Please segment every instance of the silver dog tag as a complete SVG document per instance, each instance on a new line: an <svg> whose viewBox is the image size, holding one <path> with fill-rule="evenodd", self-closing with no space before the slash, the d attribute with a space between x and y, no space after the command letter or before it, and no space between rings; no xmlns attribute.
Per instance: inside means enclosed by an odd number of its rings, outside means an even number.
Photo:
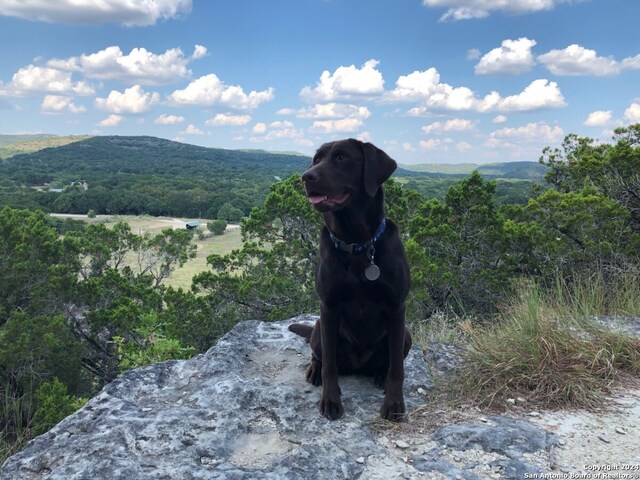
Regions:
<svg viewBox="0 0 640 480"><path fill-rule="evenodd" d="M373 281L377 280L380 276L380 270L378 266L372 263L366 268L364 273L367 280L372 281Z"/></svg>

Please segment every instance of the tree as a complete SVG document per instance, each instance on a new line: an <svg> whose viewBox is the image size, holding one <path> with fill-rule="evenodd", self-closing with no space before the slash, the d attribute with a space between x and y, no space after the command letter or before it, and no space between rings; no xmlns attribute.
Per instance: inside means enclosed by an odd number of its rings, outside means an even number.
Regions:
<svg viewBox="0 0 640 480"><path fill-rule="evenodd" d="M565 278L576 278L595 270L605 274L637 264L640 259L640 235L631 228L629 212L620 204L601 194L592 186L587 186L582 191L562 193L552 190L535 199L531 199L524 210L525 222L529 224L531 232L535 232L535 237L530 239L529 264L536 267L537 273L547 280L552 279L558 274Z"/></svg>
<svg viewBox="0 0 640 480"><path fill-rule="evenodd" d="M407 252L411 269L413 290L412 297L418 302L420 307L417 313L428 316L437 310L453 310L460 313L474 311L487 313L494 311L498 304L510 291L509 279L516 274L515 266L508 253L511 245L511 238L507 236L504 216L497 210L494 199L495 183L486 181L475 171L471 176L449 189L444 202L434 199L424 201L409 223L409 238L406 243Z"/></svg>
<svg viewBox="0 0 640 480"><path fill-rule="evenodd" d="M227 222L223 220L214 220L207 223L207 227L210 232L214 235L219 235L217 236L224 234L225 230L226 230Z"/></svg>
<svg viewBox="0 0 640 480"><path fill-rule="evenodd" d="M13 312L18 311L47 315L61 312L65 300L73 289L76 280L74 274L77 269L74 246L71 242L59 239L57 232L50 226L45 214L39 211L16 210L4 207L0 212L0 327Z"/></svg>
<svg viewBox="0 0 640 480"><path fill-rule="evenodd" d="M275 184L262 207L253 209L249 217L242 224L243 248L223 257L212 255L208 260L213 270L194 277L194 288L198 291L205 293L211 304L222 305L226 315L236 318L257 318L273 320L284 318L307 311L315 311L318 307L314 286L314 278L317 262L318 234L322 218L312 209L303 191L300 176L296 174L286 180Z"/></svg>
<svg viewBox="0 0 640 480"><path fill-rule="evenodd" d="M614 132L615 145L599 144L593 139L579 137L573 134L567 136L560 149L545 148L540 161L550 168L545 180L562 193L581 191L586 186L592 185L598 192L623 206L630 214L631 226L635 232L640 233L640 123L626 127L617 128Z"/></svg>
<svg viewBox="0 0 640 480"><path fill-rule="evenodd" d="M193 232L186 230L173 230L169 228L154 236L147 235L143 236L142 243L138 249L137 261L139 269L141 275L150 275L153 279L153 287L158 288L164 279L168 277L177 266L183 266L187 260L196 256L197 247L191 243L193 236Z"/></svg>
<svg viewBox="0 0 640 480"><path fill-rule="evenodd" d="M224 221L237 223L243 218L244 214L241 210L235 207L230 203L224 203L218 211L217 216L217 220L224 220Z"/></svg>

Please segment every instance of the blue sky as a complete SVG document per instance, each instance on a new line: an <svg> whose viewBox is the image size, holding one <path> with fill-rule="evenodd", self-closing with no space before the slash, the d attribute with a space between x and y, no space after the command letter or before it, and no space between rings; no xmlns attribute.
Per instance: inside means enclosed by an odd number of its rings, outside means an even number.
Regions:
<svg viewBox="0 0 640 480"><path fill-rule="evenodd" d="M609 141L614 128L640 122L640 42L637 36L640 2L634 0L58 0L0 0L0 134L33 133L115 135L151 135L209 147L248 148L311 153L323 142L350 136L373 142L401 163L479 163L525 160L536 161L545 145L558 146L566 134L574 133Z"/></svg>

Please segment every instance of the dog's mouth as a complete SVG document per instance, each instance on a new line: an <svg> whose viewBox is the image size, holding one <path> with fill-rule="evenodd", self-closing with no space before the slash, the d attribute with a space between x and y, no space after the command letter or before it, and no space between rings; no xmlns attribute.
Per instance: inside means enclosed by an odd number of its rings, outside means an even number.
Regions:
<svg viewBox="0 0 640 480"><path fill-rule="evenodd" d="M317 207L333 208L341 205L348 201L352 193L346 191L340 194L334 195L321 194L316 192L310 192L308 195L308 199L312 206Z"/></svg>

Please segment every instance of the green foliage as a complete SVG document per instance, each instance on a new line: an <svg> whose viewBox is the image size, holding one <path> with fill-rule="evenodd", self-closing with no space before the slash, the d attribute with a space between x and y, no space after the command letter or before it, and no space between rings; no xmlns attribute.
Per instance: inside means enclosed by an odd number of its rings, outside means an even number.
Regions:
<svg viewBox="0 0 640 480"><path fill-rule="evenodd" d="M218 211L217 215L217 219L222 221L229 222L238 222L242 219L244 215L242 211L231 204L227 202L222 205Z"/></svg>
<svg viewBox="0 0 640 480"><path fill-rule="evenodd" d="M232 318L259 318L272 320L285 318L307 311L316 311L318 306L313 283L317 260L317 241L320 224L320 217L312 208L303 192L300 176L295 175L273 186L263 208L254 208L249 217L242 222L243 248L223 257L213 255L208 259L213 271L202 273L194 278L194 289L206 294L210 303L218 305Z"/></svg>
<svg viewBox="0 0 640 480"><path fill-rule="evenodd" d="M210 232L214 235L220 235L224 234L227 224L227 222L223 220L214 220L212 221L207 223L207 227Z"/></svg>
<svg viewBox="0 0 640 480"><path fill-rule="evenodd" d="M0 455L4 456L79 407L78 398L90 396L124 369L153 361L190 356L195 350L171 335L180 333L176 325L183 319L172 310L165 312L162 281L176 267L193 257L195 248L191 243L192 232L167 230L155 235L134 235L126 223L115 224L111 230L102 224L90 224L83 228L61 228L65 234L62 238L52 225L67 227L67 222L50 221L43 213L5 208L0 211L0 358Z"/></svg>
<svg viewBox="0 0 640 480"><path fill-rule="evenodd" d="M117 355L121 372L137 367L172 359L183 359L190 358L195 352L194 347L185 347L177 339L168 337L165 331L166 327L161 321L157 312L153 311L139 316L139 320L133 331L135 335L128 340L119 336L114 336L113 340L117 347Z"/></svg>
<svg viewBox="0 0 640 480"><path fill-rule="evenodd" d="M36 408L32 423L32 434L36 436L44 433L54 426L63 419L75 412L85 404L87 400L86 398L80 398L69 395L65 384L55 378L50 382L44 382L38 389L35 394Z"/></svg>
<svg viewBox="0 0 640 480"><path fill-rule="evenodd" d="M600 194L623 206L629 213L631 221L630 225L636 233L640 233L640 123L627 127L617 128L614 132L615 145L598 144L592 139L579 137L573 134L567 136L561 148L552 150L548 146L544 151L540 161L551 168L545 179L562 193L580 191L586 186L591 186Z"/></svg>
<svg viewBox="0 0 640 480"><path fill-rule="evenodd" d="M75 282L74 274L75 264L74 252L70 243L59 239L55 230L49 226L46 215L41 212L34 212L5 208L0 211L0 283L0 327L12 312L17 310L32 312L36 314L56 312L61 310L64 301Z"/></svg>
<svg viewBox="0 0 640 480"><path fill-rule="evenodd" d="M495 183L486 181L475 171L470 178L449 189L444 203L434 199L424 201L409 223L409 238L406 243L411 270L414 298L421 308L416 312L427 316L436 311L450 309L462 313L467 310L491 312L499 302L510 290L510 280L516 272L515 267L509 256L512 239L507 235L506 220L496 207L494 200Z"/></svg>
<svg viewBox="0 0 640 480"><path fill-rule="evenodd" d="M639 259L640 237L631 227L629 212L620 204L598 193L592 188L586 188L580 191L563 193L551 190L538 198L530 200L525 210L525 214L534 234L528 243L531 247L529 261L530 269L536 269L542 277L553 278L556 271L565 276L573 275L580 276L597 266L609 270L616 270L631 264L637 264Z"/></svg>
<svg viewBox="0 0 640 480"><path fill-rule="evenodd" d="M0 444L7 443L6 454L12 453L14 449L13 444L20 445L30 438L36 432L45 431L37 428L32 430L34 426L45 426L32 421L39 405L36 393L43 383L58 378L68 388L78 393L87 387L86 377L83 373L81 363L82 347L67 328L61 316L42 317L31 317L22 312L13 312L9 319L0 329L0 407ZM4 453L0 450L0 462Z"/></svg>

